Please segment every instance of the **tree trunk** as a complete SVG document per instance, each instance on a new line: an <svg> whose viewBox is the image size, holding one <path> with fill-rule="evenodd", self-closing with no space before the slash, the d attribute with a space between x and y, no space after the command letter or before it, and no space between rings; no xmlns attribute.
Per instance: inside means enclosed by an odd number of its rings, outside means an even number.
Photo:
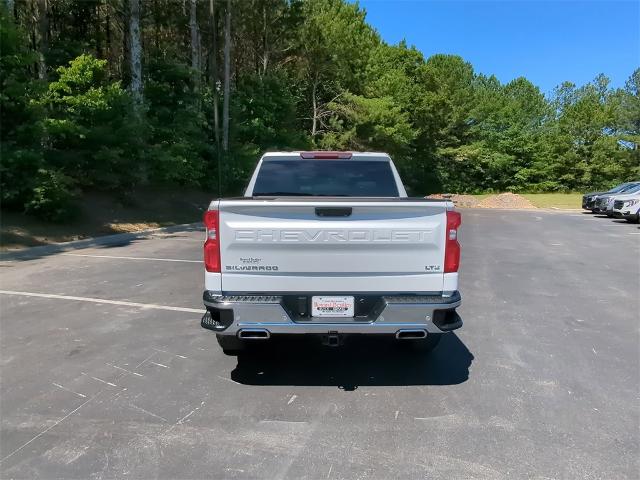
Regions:
<svg viewBox="0 0 640 480"><path fill-rule="evenodd" d="M217 25L215 5L215 0L209 0L212 42L211 43L211 74L210 72L213 98L214 137L217 149L220 147L219 122L218 91L218 70L217 57L218 53L217 38Z"/></svg>
<svg viewBox="0 0 640 480"><path fill-rule="evenodd" d="M9 14L15 19L15 0L5 0L6 7Z"/></svg>
<svg viewBox="0 0 640 480"><path fill-rule="evenodd" d="M263 5L263 45L262 68L262 75L265 75L267 70L269 57L268 42L268 31L267 12L266 5Z"/></svg>
<svg viewBox="0 0 640 480"><path fill-rule="evenodd" d="M101 27L101 4L100 0L97 1L99 2L94 5L93 14L95 18L94 23L94 31L96 46L96 53L98 58L104 58L103 53L103 48L101 34L102 36ZM55 28L55 21L54 23L54 30Z"/></svg>
<svg viewBox="0 0 640 480"><path fill-rule="evenodd" d="M157 0L154 0L153 6L154 28L154 43L155 47L159 52L160 46L160 25L158 15L159 9Z"/></svg>
<svg viewBox="0 0 640 480"><path fill-rule="evenodd" d="M141 104L143 99L142 94L143 85L142 84L142 50L140 24L140 16L141 0L129 0L129 51L131 78L130 88L134 101L137 105Z"/></svg>
<svg viewBox="0 0 640 480"><path fill-rule="evenodd" d="M199 93L200 69L200 43L198 26L197 21L197 0L190 0L190 16L189 20L191 44L191 63L193 79L193 85L194 93Z"/></svg>
<svg viewBox="0 0 640 480"><path fill-rule="evenodd" d="M222 148L224 152L228 152L229 142L229 117L230 83L230 66L231 44L231 0L227 0L227 5L225 19L225 34L224 57L224 82L223 115L223 129Z"/></svg>
<svg viewBox="0 0 640 480"><path fill-rule="evenodd" d="M38 0L38 47L38 78L45 81L47 77L46 60L45 56L48 49L49 29L48 6L48 0Z"/></svg>
<svg viewBox="0 0 640 480"><path fill-rule="evenodd" d="M312 130L311 134L314 138L317 132L318 114L317 95L318 79L318 75L316 74L313 82L312 89L312 106L313 110L312 115Z"/></svg>
<svg viewBox="0 0 640 480"><path fill-rule="evenodd" d="M106 57L111 65L112 54L112 50L111 27L111 21L109 11L107 5L107 11L105 21L105 33L106 53Z"/></svg>
<svg viewBox="0 0 640 480"><path fill-rule="evenodd" d="M213 100L213 104L214 136L216 148L217 177L218 185L218 196L223 197L222 183L223 185L222 156L220 150L219 106L218 105L219 101L218 82L219 78L218 73L218 29L215 5L215 0L209 0L209 6L211 34L210 65L210 78Z"/></svg>

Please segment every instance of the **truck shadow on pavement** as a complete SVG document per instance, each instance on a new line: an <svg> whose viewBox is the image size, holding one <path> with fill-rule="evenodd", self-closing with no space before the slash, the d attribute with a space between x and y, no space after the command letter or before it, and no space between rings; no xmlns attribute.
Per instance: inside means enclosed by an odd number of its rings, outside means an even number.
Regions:
<svg viewBox="0 0 640 480"><path fill-rule="evenodd" d="M231 372L231 380L243 384L254 385L336 386L349 392L361 386L453 385L465 382L469 376L469 369L474 357L457 335L451 333L443 336L438 346L430 353L421 352L405 342L386 338L352 337L342 347L328 347L320 345L318 339L310 338L299 340L273 338L270 342L259 345L239 357L236 368Z"/></svg>

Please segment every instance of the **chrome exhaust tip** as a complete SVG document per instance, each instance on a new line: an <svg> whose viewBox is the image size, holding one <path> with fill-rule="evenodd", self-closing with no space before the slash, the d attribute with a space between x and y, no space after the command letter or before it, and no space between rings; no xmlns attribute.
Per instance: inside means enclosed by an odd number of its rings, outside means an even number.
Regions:
<svg viewBox="0 0 640 480"><path fill-rule="evenodd" d="M251 340L265 340L270 338L270 332L265 329L243 329L238 332L238 338L242 339Z"/></svg>
<svg viewBox="0 0 640 480"><path fill-rule="evenodd" d="M403 329L396 332L396 339L400 340L411 339L421 339L426 338L427 334L426 330L418 329L413 329L411 330L407 329Z"/></svg>

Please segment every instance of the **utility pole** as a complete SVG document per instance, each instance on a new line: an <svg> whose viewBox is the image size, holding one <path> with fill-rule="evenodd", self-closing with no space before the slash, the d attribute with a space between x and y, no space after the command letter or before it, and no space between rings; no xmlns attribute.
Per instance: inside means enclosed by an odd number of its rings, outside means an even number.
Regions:
<svg viewBox="0 0 640 480"><path fill-rule="evenodd" d="M211 84L213 99L214 138L215 139L218 180L218 195L222 198L222 164L220 148L219 121L218 92L218 64L217 60L218 50L218 34L215 3L215 0L209 0L209 7L211 30L211 51L210 55L211 61L210 70Z"/></svg>
<svg viewBox="0 0 640 480"><path fill-rule="evenodd" d="M129 0L129 39L131 79L130 88L136 107L139 107L142 102L142 51L140 25L140 18L141 0Z"/></svg>
<svg viewBox="0 0 640 480"><path fill-rule="evenodd" d="M227 5L225 19L225 34L224 57L224 82L223 115L223 131L222 148L226 155L228 151L229 143L229 117L230 83L230 66L231 44L231 0L227 0Z"/></svg>

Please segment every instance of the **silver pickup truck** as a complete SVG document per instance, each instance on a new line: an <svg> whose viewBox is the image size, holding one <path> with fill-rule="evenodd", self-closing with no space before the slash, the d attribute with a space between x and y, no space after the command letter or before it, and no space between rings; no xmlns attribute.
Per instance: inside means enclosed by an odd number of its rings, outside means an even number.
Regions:
<svg viewBox="0 0 640 480"><path fill-rule="evenodd" d="M243 197L213 200L204 216L206 235L204 246L205 279L204 304L207 311L201 321L202 327L214 331L225 354L238 354L251 342L264 341L275 335L316 334L328 345L339 345L346 334L382 334L430 350L437 344L442 334L461 327L462 321L455 310L461 303L458 282L460 248L457 238L461 217L450 201L408 197L391 158L385 153L324 152L277 152L265 154L260 160Z"/></svg>

